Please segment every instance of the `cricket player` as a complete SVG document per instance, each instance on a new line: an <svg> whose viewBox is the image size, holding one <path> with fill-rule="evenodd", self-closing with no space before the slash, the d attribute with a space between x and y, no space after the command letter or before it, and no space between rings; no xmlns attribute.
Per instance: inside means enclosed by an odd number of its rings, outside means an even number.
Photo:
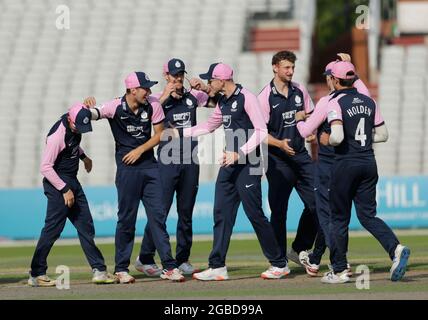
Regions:
<svg viewBox="0 0 428 320"><path fill-rule="evenodd" d="M305 147L305 141L300 135L296 127L295 114L301 110L308 114L312 113L314 108L313 103L306 89L301 85L292 81L296 59L295 53L288 51L280 51L273 56L272 63L274 78L262 91L258 97L259 102L263 111L268 130L268 168L266 174L269 186L268 198L271 211L271 223L283 255L285 255L287 246L287 238L286 223L289 198L294 187L304 203L305 208L300 219L296 237L287 255L288 259L300 264L298 256L300 252L312 249L318 230L318 223L316 215L314 188L314 167L313 162Z"/></svg>
<svg viewBox="0 0 428 320"><path fill-rule="evenodd" d="M331 218L330 250L332 251L333 269L324 276L321 281L325 283L335 284L348 282L346 253L348 241L348 230L351 214L352 203L354 203L359 221L381 244L388 253L393 262L390 272L390 279L397 282L404 276L410 252L409 248L400 244L394 233L380 218L376 217L376 186L378 179L377 167L372 144L387 141L388 137L387 129L379 108L374 101L366 95L360 94L353 86L356 73L352 63L340 61L333 65L331 72L335 92L328 104L328 119L331 129L331 133L328 138L329 144L335 147L336 160L332 167L330 190Z"/></svg>
<svg viewBox="0 0 428 320"><path fill-rule="evenodd" d="M264 214L262 207L261 182L261 170L251 170L260 166L258 153L260 145L267 135L266 126L256 97L246 89L233 81L233 71L230 66L223 63L213 63L206 74L201 74L200 78L208 81L211 96L219 92L223 93L213 113L206 122L183 130L176 130L176 134L186 137L194 137L213 132L223 124L225 130L226 142L225 150L221 162L221 166L216 183L214 201L214 237L213 246L209 259L209 268L202 272L193 274L194 279L205 281L217 281L229 279L226 264L226 257L239 205L242 201L244 210L254 228L264 254L271 263L271 267L260 275L265 279L279 279L290 273L285 257L282 253L277 242L271 225ZM258 161L252 161L255 157Z"/></svg>
<svg viewBox="0 0 428 320"><path fill-rule="evenodd" d="M133 72L125 78L126 94L122 97L106 103L100 107L91 109L93 120L108 119L116 145L115 155L117 168L116 181L119 208L115 240L116 251L115 260L115 274L119 282L124 284L135 283L135 278L129 274L129 267L134 241L137 216L140 200L144 205L154 244L160 256L163 268L160 278L179 282L184 281L184 277L178 269L176 261L172 257L169 239L165 224L167 212L163 203L161 181L158 164L154 156L154 147L159 144L161 134L163 130L164 114L158 99L150 96L152 87L159 82L150 80L144 72ZM97 103L94 98L87 98L84 103L92 107ZM154 135L151 134L153 125Z"/></svg>
<svg viewBox="0 0 428 320"><path fill-rule="evenodd" d="M165 204L167 213L170 211L175 192L176 196L178 219L176 237L177 241L176 250L176 259L179 270L185 275L190 275L197 271L189 261L192 244L193 233L192 228L192 214L196 199L199 183L199 164L197 156L198 140L182 137L174 140L162 139L158 149L158 158L160 174L163 190L163 203ZM209 97L207 93L209 89L200 79L191 79L189 84L193 87L199 87L202 91L184 87L185 74L187 73L185 65L181 59L174 58L167 61L163 67L163 72L166 82L164 90L160 93L152 95L160 101L165 115L164 128L189 128L197 124L197 108L208 106ZM143 272L148 276L159 276L161 270L154 261L155 248L151 233L149 224L147 224L141 248L140 254L137 258L135 266L137 270Z"/></svg>
<svg viewBox="0 0 428 320"><path fill-rule="evenodd" d="M351 61L350 55L343 53L339 53L340 60L333 61L326 66L324 74L326 77L326 83L329 89L330 93L320 99L316 106L314 111L308 119L304 111L297 112L295 117L300 135L305 138L309 137L316 129L319 147L318 152L318 159L315 165L315 195L318 218L325 241L321 241L318 237L312 254L305 251L300 252L299 257L300 261L304 266L309 276L317 276L320 266L321 258L324 253L329 241L328 237L329 233L330 209L329 199L330 175L335 156L333 147L321 144L319 140L323 132L330 133L330 128L327 121L327 106L330 99L334 95L335 91L332 81L331 70L333 65L339 61ZM356 77L353 87L357 89L359 93L370 96L368 89L362 81ZM352 276L352 270L348 263L348 276Z"/></svg>
<svg viewBox="0 0 428 320"><path fill-rule="evenodd" d="M53 245L60 235L68 218L77 230L81 246L93 272L92 282L98 284L108 284L116 282L114 277L108 273L102 254L94 242L95 233L93 221L85 194L77 177L79 166L79 160L82 160L88 173L92 171L92 161L84 152L80 145L82 134L92 131L91 120L91 112L82 104L76 103L54 125L50 130L46 140L46 145L42 157L40 172L44 176L43 183L44 192L48 200L45 224L43 228L32 259L30 275L28 285L35 287L50 287L56 285L56 281L49 278L46 274L47 268L47 258Z"/></svg>

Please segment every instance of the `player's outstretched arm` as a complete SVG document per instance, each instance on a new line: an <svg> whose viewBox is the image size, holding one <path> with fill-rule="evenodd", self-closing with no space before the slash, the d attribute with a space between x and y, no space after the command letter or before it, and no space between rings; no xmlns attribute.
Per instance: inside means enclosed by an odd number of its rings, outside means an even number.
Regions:
<svg viewBox="0 0 428 320"><path fill-rule="evenodd" d="M154 134L147 142L131 151L127 154L124 156L122 160L125 164L130 165L134 164L141 156L144 152L148 152L147 151L152 149L159 144L164 127L163 122L161 122L153 126L154 130Z"/></svg>

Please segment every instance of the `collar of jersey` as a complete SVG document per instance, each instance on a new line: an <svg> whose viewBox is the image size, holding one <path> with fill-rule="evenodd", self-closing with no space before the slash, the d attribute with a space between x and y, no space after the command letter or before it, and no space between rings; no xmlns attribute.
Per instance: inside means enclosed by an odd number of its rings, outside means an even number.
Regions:
<svg viewBox="0 0 428 320"><path fill-rule="evenodd" d="M356 88L349 88L345 89L334 91L332 98L334 98L341 94L347 94L356 93L358 92Z"/></svg>
<svg viewBox="0 0 428 320"><path fill-rule="evenodd" d="M189 97L190 93L189 91L185 91L182 96L178 99L171 96L169 96L167 100L162 104L164 105L168 105L172 103L173 104L184 101L184 99L187 99Z"/></svg>
<svg viewBox="0 0 428 320"><path fill-rule="evenodd" d="M233 98L234 97L238 96L241 92L243 88L241 84L236 84L236 88L234 92L230 97L226 97L226 95L223 95L222 97L224 100L226 102Z"/></svg>
<svg viewBox="0 0 428 320"><path fill-rule="evenodd" d="M290 90L289 89L288 97L286 97L281 93L278 91L274 83L274 79L273 78L270 84L271 90L275 96L281 96L287 98L291 97L291 96L294 92L295 91L295 87L293 85L291 81L290 81L288 86Z"/></svg>
<svg viewBox="0 0 428 320"><path fill-rule="evenodd" d="M144 104L139 104L138 111L136 115L130 108L126 100L126 95L122 97L121 102L121 106L124 112L136 117L140 117L141 113L144 111L144 107L148 105L148 103Z"/></svg>
<svg viewBox="0 0 428 320"><path fill-rule="evenodd" d="M68 116L69 115L65 114L61 117L61 121L65 128L66 128L66 132L69 133L74 134L78 134L76 133L71 130L70 125L68 121Z"/></svg>

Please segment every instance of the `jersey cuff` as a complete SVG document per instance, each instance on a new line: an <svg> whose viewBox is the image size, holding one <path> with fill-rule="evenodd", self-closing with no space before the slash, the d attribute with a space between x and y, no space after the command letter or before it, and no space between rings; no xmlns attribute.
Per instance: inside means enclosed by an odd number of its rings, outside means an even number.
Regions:
<svg viewBox="0 0 428 320"><path fill-rule="evenodd" d="M154 123L153 124L153 125L157 125L163 122L164 120L163 118L161 121Z"/></svg>
<svg viewBox="0 0 428 320"><path fill-rule="evenodd" d="M343 120L341 119L335 119L328 121L329 126L332 122L337 121L341 121L343 124Z"/></svg>
<svg viewBox="0 0 428 320"><path fill-rule="evenodd" d="M66 184L64 188L59 191L64 194L70 190L70 187Z"/></svg>
<svg viewBox="0 0 428 320"><path fill-rule="evenodd" d="M379 127L385 124L385 123L383 120L382 122L376 125L374 125L375 129L377 127Z"/></svg>

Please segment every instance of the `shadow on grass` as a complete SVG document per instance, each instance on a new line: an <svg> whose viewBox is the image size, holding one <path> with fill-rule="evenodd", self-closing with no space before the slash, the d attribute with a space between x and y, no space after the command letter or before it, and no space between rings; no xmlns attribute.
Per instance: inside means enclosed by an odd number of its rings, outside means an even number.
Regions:
<svg viewBox="0 0 428 320"><path fill-rule="evenodd" d="M11 284L25 284L28 278L23 276L18 276L14 277L10 277L0 278L0 285Z"/></svg>

